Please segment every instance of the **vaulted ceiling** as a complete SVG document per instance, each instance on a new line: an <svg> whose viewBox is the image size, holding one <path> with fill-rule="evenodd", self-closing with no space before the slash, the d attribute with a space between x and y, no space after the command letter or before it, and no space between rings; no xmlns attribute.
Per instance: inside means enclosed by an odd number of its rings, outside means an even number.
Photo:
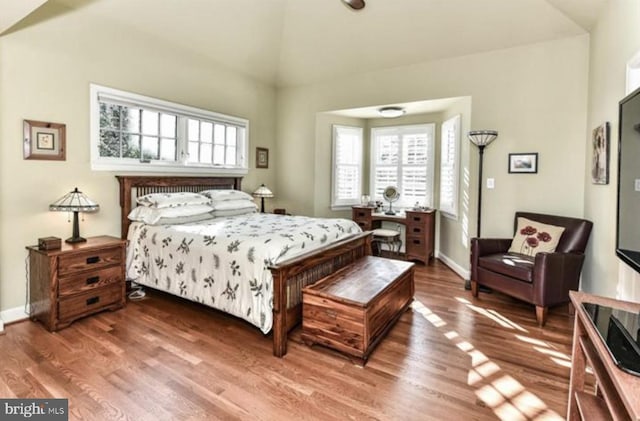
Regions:
<svg viewBox="0 0 640 421"><path fill-rule="evenodd" d="M64 12L88 18L110 20L158 40L159 44L187 50L207 60L278 86L298 85L353 74L413 64L435 59L476 53L585 34L594 24L602 7L608 0L366 0L366 8L356 12L344 6L340 0L48 0L37 13L42 16ZM28 13L15 6L27 0L0 0L0 16L3 12L13 24ZM10 26L5 23L0 33ZM36 4L43 0L28 0ZM28 24L37 24L37 18Z"/></svg>

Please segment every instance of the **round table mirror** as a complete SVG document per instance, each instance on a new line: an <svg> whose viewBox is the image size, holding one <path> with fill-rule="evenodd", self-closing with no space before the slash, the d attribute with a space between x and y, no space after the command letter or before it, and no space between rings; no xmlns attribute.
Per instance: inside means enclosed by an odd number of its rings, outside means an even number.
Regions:
<svg viewBox="0 0 640 421"><path fill-rule="evenodd" d="M384 214L391 215L395 215L396 212L392 210L392 203L398 200L400 196L400 194L396 186L388 186L384 189L383 194L383 198L387 201L389 202L389 210Z"/></svg>

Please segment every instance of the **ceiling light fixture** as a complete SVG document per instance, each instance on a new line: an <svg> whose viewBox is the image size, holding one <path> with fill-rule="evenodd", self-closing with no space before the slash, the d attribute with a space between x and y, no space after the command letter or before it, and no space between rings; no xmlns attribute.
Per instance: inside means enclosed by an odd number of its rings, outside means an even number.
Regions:
<svg viewBox="0 0 640 421"><path fill-rule="evenodd" d="M390 107L385 107L378 109L378 112L382 117L387 118L395 118L404 115L406 111L404 108L395 106L388 106Z"/></svg>
<svg viewBox="0 0 640 421"><path fill-rule="evenodd" d="M354 10L360 10L364 8L365 6L365 1L363 0L342 0L343 4L347 5L349 7Z"/></svg>

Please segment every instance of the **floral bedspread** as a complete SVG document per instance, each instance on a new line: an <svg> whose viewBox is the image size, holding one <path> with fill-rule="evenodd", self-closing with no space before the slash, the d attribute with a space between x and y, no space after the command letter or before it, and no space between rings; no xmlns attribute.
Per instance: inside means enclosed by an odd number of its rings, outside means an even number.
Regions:
<svg viewBox="0 0 640 421"><path fill-rule="evenodd" d="M273 280L268 266L342 239L362 230L352 220L316 218L267 214L250 214L239 216L212 219L190 224L153 226L138 222L132 223L128 235L129 245L127 251L127 277L140 284L162 290L215 308L244 319L260 328L263 333L269 332L272 326L273 290Z"/></svg>

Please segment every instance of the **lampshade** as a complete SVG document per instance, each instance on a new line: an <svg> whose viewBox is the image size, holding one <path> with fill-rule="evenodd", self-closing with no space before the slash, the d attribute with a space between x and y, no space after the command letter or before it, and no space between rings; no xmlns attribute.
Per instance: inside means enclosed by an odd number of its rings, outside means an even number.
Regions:
<svg viewBox="0 0 640 421"><path fill-rule="evenodd" d="M273 192L263 184L261 186L256 189L253 193L254 198L255 197L262 198L270 198L274 197Z"/></svg>
<svg viewBox="0 0 640 421"><path fill-rule="evenodd" d="M498 132L494 130L475 130L468 132L468 136L469 140L477 146L486 146L498 137Z"/></svg>
<svg viewBox="0 0 640 421"><path fill-rule="evenodd" d="M405 114L406 110L404 108L395 106L388 106L390 107L385 107L378 109L378 112L382 117L387 118L395 118Z"/></svg>
<svg viewBox="0 0 640 421"><path fill-rule="evenodd" d="M73 221L73 230L72 237L65 240L68 243L78 243L87 241L79 235L79 231L78 212L94 212L99 210L99 205L85 195L76 187L73 191L59 199L49 206L49 211L56 211L73 212L74 216Z"/></svg>
<svg viewBox="0 0 640 421"><path fill-rule="evenodd" d="M59 199L49 206L49 211L81 212L93 212L99 210L99 205L89 198L76 187L72 192L66 194L66 195Z"/></svg>

